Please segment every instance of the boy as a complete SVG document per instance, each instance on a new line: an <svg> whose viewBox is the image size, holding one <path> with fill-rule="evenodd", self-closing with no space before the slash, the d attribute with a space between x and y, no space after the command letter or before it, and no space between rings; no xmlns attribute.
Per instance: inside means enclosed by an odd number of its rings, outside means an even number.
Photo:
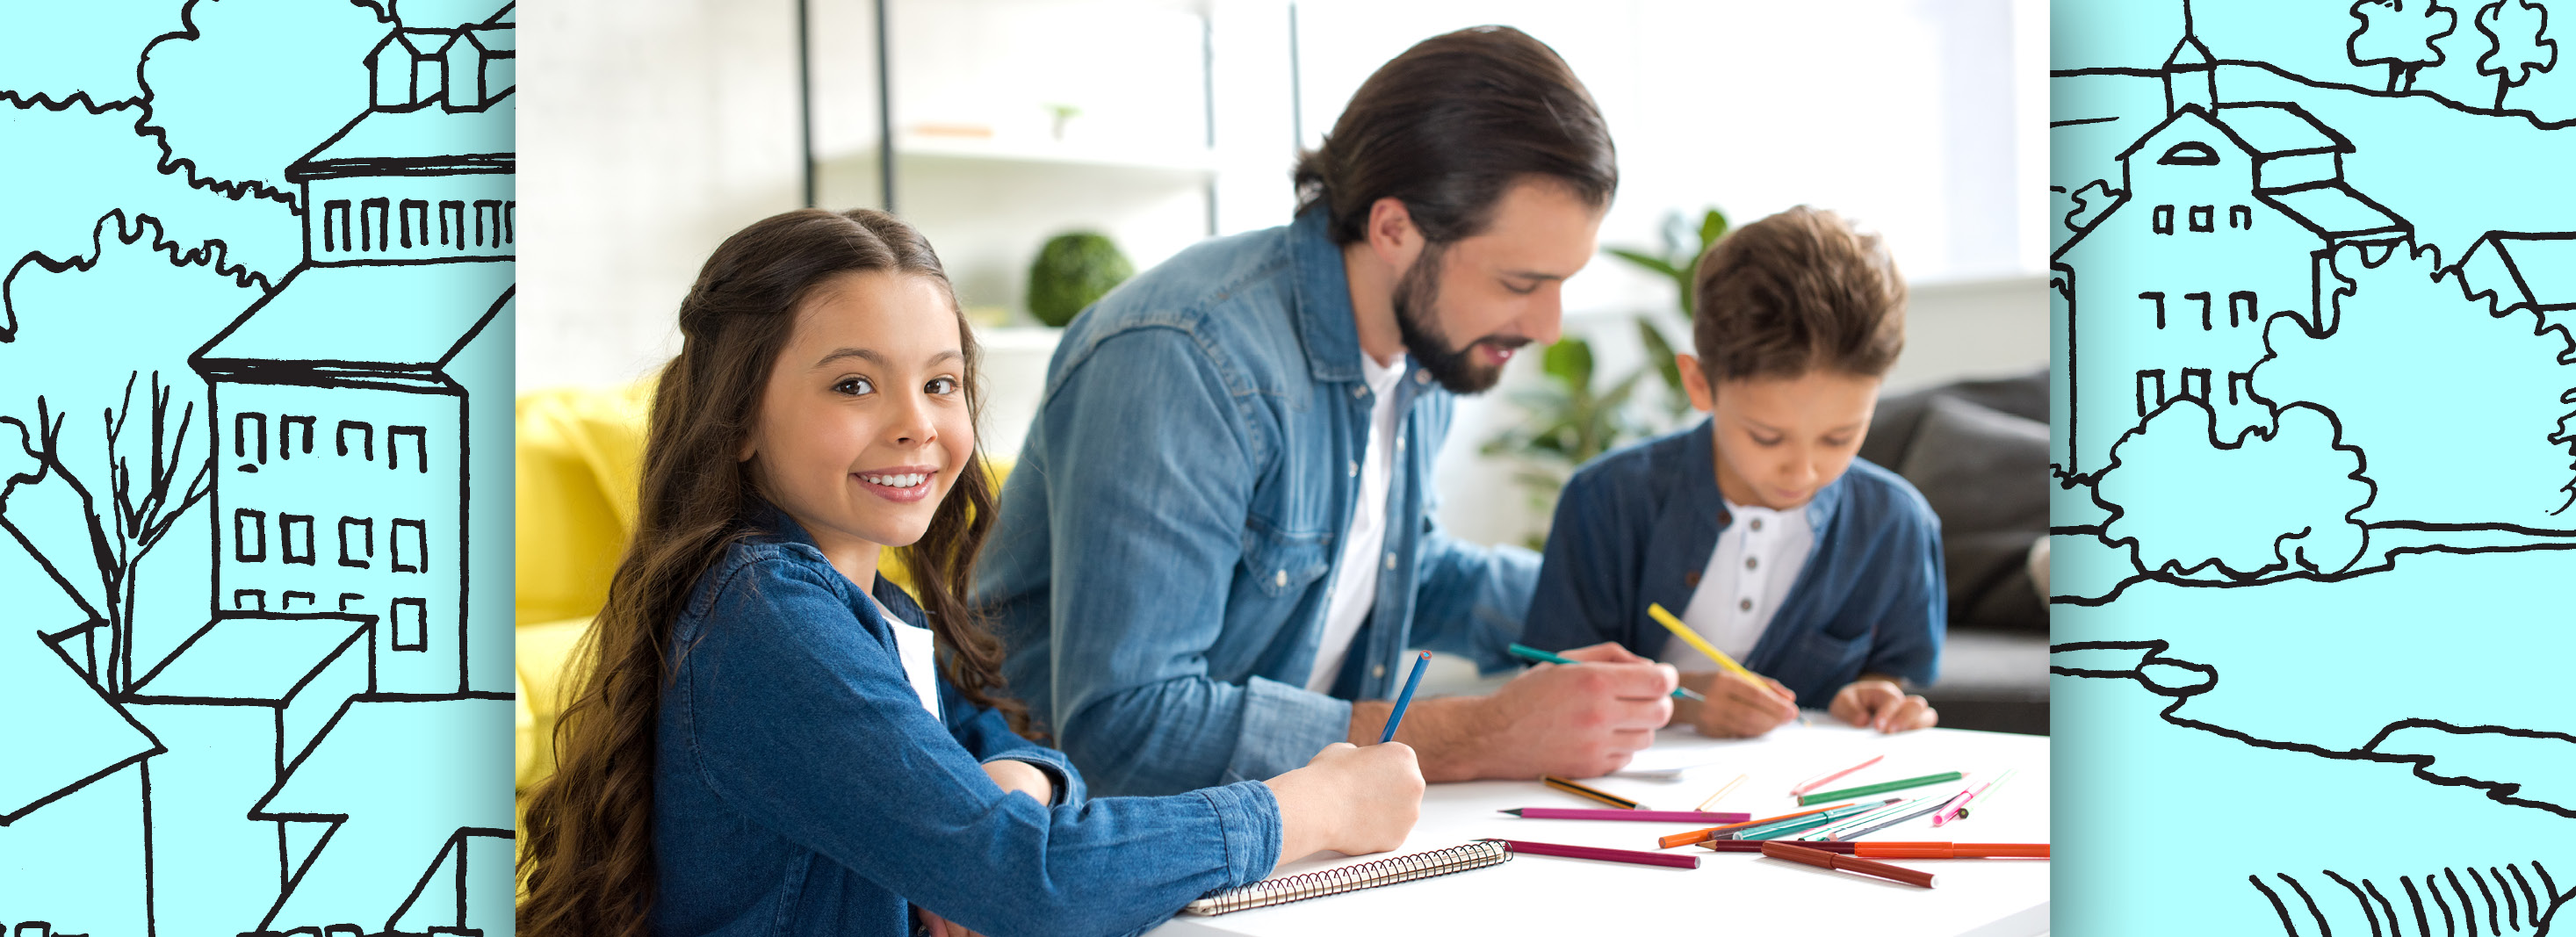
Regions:
<svg viewBox="0 0 2576 937"><path fill-rule="evenodd" d="M1891 732L1932 726L1938 715L1897 682L1933 680L1946 621L1938 521L1920 494L1893 472L1856 458L1884 375L1902 348L1905 286L1876 236L1857 235L1839 216L1801 206L1743 227L1713 245L1696 268L1695 355L1676 355L1690 400L1710 417L1697 426L1606 455L1575 474L1561 496L1527 623L1526 642L1552 651L1614 640L1636 654L1674 664L1708 702L1678 701L1673 719L1714 737L1755 737L1797 717L1799 706L1824 707L1845 722ZM1759 682L1731 674L1649 619L1650 602L1678 613L1687 626L1764 678Z"/></svg>

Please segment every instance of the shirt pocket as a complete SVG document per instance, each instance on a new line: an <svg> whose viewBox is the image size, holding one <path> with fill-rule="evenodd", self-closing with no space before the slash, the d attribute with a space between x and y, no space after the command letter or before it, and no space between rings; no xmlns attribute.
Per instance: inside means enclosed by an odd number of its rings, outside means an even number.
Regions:
<svg viewBox="0 0 2576 937"><path fill-rule="evenodd" d="M1827 628L1821 627L1799 636L1792 645L1776 677L1799 695L1801 705L1819 707L1826 705L1840 688L1858 677L1871 643L1871 633L1865 628L1858 636L1836 636Z"/></svg>
<svg viewBox="0 0 2576 937"><path fill-rule="evenodd" d="M1277 600L1296 596L1330 570L1330 534L1321 532L1303 533L1279 530L1256 519L1248 523L1243 536L1242 558L1239 575L1252 592L1263 598Z"/></svg>

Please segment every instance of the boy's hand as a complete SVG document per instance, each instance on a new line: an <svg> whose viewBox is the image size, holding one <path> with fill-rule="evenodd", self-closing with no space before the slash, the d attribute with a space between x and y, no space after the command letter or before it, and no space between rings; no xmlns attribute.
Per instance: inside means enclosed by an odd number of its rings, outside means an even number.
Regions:
<svg viewBox="0 0 2576 937"><path fill-rule="evenodd" d="M982 937L980 935L942 918L926 909L916 905L914 909L924 928L933 937Z"/></svg>
<svg viewBox="0 0 2576 937"><path fill-rule="evenodd" d="M982 764L983 771L1006 793L1015 791L1027 794L1043 807L1052 804L1053 783L1044 772L1027 762L1008 759L1000 759Z"/></svg>
<svg viewBox="0 0 2576 937"><path fill-rule="evenodd" d="M1865 677L1840 689L1830 706L1831 714L1854 726L1868 727L1887 733L1934 727L1937 722L1937 713L1921 695L1907 695L1895 681L1879 677Z"/></svg>
<svg viewBox="0 0 2576 937"><path fill-rule="evenodd" d="M1757 683L1730 672L1712 672L1690 675L1683 684L1709 697L1706 703L1683 700L1676 703L1676 721L1691 723L1702 735L1717 738L1747 738L1759 736L1798 718L1795 694L1784 685L1766 677Z"/></svg>

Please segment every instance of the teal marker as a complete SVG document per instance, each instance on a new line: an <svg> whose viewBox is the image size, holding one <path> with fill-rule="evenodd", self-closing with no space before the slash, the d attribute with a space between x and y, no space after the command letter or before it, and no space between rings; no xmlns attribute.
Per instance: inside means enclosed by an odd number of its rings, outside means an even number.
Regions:
<svg viewBox="0 0 2576 937"><path fill-rule="evenodd" d="M1509 645L1508 651L1513 655L1530 661L1566 665L1578 664L1582 662L1516 643ZM1685 698L1703 702L1707 701L1704 695L1686 688L1677 687L1670 695L1676 698Z"/></svg>

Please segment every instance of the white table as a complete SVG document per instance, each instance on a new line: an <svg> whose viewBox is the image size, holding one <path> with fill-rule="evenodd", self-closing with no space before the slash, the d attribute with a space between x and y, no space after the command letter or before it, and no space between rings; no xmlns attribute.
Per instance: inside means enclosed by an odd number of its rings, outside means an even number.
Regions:
<svg viewBox="0 0 2576 937"><path fill-rule="evenodd" d="M1474 934L1695 932L1722 924L1728 932L1863 932L1990 937L2045 934L2049 927L2049 861L2015 859L1897 860L1940 875L1932 890L1750 854L1716 853L1691 845L1670 852L1701 858L1695 871L1522 854L1500 865L1435 878L1210 917L1181 916L1149 933L1159 937L1318 935L1356 933ZM2049 741L2046 737L1935 729L1881 737L1811 712L1813 726L1788 726L1760 740L1722 741L1667 729L1647 758L1685 764L1703 753L1720 760L1667 781L1614 776L1585 782L1655 809L1689 809L1739 773L1751 776L1710 809L1768 816L1801 810L1786 791L1802 780L1882 754L1886 759L1830 786L1840 787L1955 770L1971 772L1968 780L1874 796L1913 796L1944 792L2018 768L2013 778L1970 818L1934 828L1927 817L1866 837L1880 841L2048 842ZM1532 782L1484 781L1430 786L1418 825L1397 853L1355 858L1326 853L1282 865L1275 875L1292 875L1399 854L1450 847L1485 837L1652 850L1657 837L1693 828L1690 824L1519 819L1496 811L1506 808L1603 806Z"/></svg>

